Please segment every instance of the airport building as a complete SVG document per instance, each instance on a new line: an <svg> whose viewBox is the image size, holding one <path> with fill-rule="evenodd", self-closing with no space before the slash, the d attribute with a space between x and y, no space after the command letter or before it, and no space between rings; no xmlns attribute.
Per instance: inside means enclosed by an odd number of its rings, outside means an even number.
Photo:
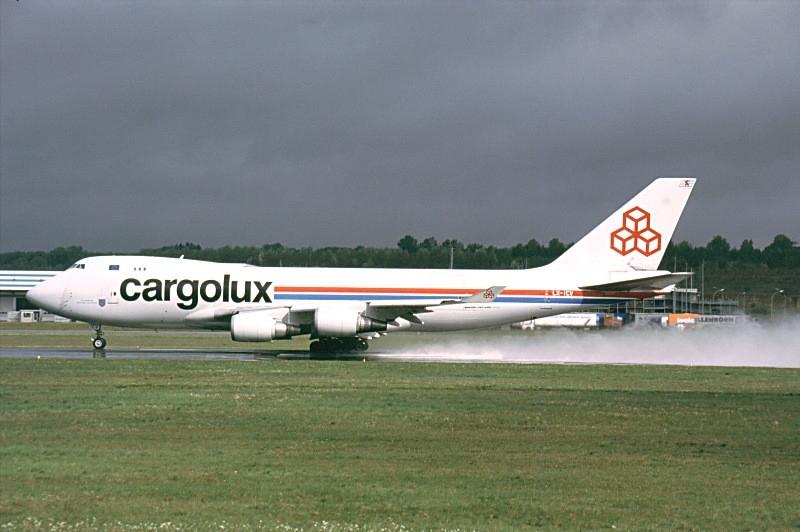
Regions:
<svg viewBox="0 0 800 532"><path fill-rule="evenodd" d="M38 321L43 318L41 310L29 303L25 297L28 290L37 284L56 275L61 272L49 271L26 271L0 270L0 321Z"/></svg>

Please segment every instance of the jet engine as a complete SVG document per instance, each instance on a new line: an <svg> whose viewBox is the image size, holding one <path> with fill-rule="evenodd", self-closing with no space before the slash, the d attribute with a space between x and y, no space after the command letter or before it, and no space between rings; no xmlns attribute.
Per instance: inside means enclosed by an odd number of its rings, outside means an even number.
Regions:
<svg viewBox="0 0 800 532"><path fill-rule="evenodd" d="M231 317L231 323L230 330L232 340L243 342L266 342L275 339L288 338L301 332L299 327L295 325L285 323L276 317L274 311L253 311L236 314Z"/></svg>
<svg viewBox="0 0 800 532"><path fill-rule="evenodd" d="M318 337L352 337L359 333L386 331L387 327L387 323L364 316L358 311L353 309L330 307L321 307L316 309L314 319L314 329Z"/></svg>

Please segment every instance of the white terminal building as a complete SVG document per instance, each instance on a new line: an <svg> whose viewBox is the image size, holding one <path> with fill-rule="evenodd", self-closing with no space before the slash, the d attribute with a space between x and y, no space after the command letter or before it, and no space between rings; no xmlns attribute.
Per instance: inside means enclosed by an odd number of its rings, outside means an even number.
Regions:
<svg viewBox="0 0 800 532"><path fill-rule="evenodd" d="M39 321L43 319L55 319L54 315L45 313L27 301L26 296L27 291L35 285L60 273L56 271L28 271L0 270L0 321Z"/></svg>

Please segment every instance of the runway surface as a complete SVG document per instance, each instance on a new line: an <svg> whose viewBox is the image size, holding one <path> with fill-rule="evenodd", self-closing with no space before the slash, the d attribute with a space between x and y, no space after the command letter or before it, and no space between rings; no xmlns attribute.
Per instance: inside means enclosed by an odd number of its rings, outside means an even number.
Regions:
<svg viewBox="0 0 800 532"><path fill-rule="evenodd" d="M370 342L370 350L364 354L336 356L335 361L404 361L466 363L571 364L646 364L700 366L800 368L800 326L789 324L780 327L712 328L688 331L664 330L638 330L597 332L575 331L555 331L544 333L532 333L524 331L491 331L466 333L393 335ZM181 349L109 348L99 351L88 348L30 348L0 347L0 358L107 358L267 361L296 360L310 359L309 354L305 349L288 349L276 342L264 344L245 344L242 349Z"/></svg>
<svg viewBox="0 0 800 532"><path fill-rule="evenodd" d="M0 358L38 358L42 359L51 358L76 359L104 358L113 359L145 359L149 358L172 359L215 360L234 360L277 359L277 356L263 351L227 351L196 349L136 349L120 348L97 350L89 348L8 348L2 347L0 351Z"/></svg>

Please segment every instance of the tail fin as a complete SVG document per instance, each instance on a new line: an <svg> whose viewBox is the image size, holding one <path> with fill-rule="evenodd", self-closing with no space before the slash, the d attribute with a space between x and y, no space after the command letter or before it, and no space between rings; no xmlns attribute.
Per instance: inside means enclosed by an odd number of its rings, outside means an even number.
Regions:
<svg viewBox="0 0 800 532"><path fill-rule="evenodd" d="M683 210L696 181L694 178L658 178L554 261L549 267L573 270L602 269L609 271L632 270L657 270Z"/></svg>

